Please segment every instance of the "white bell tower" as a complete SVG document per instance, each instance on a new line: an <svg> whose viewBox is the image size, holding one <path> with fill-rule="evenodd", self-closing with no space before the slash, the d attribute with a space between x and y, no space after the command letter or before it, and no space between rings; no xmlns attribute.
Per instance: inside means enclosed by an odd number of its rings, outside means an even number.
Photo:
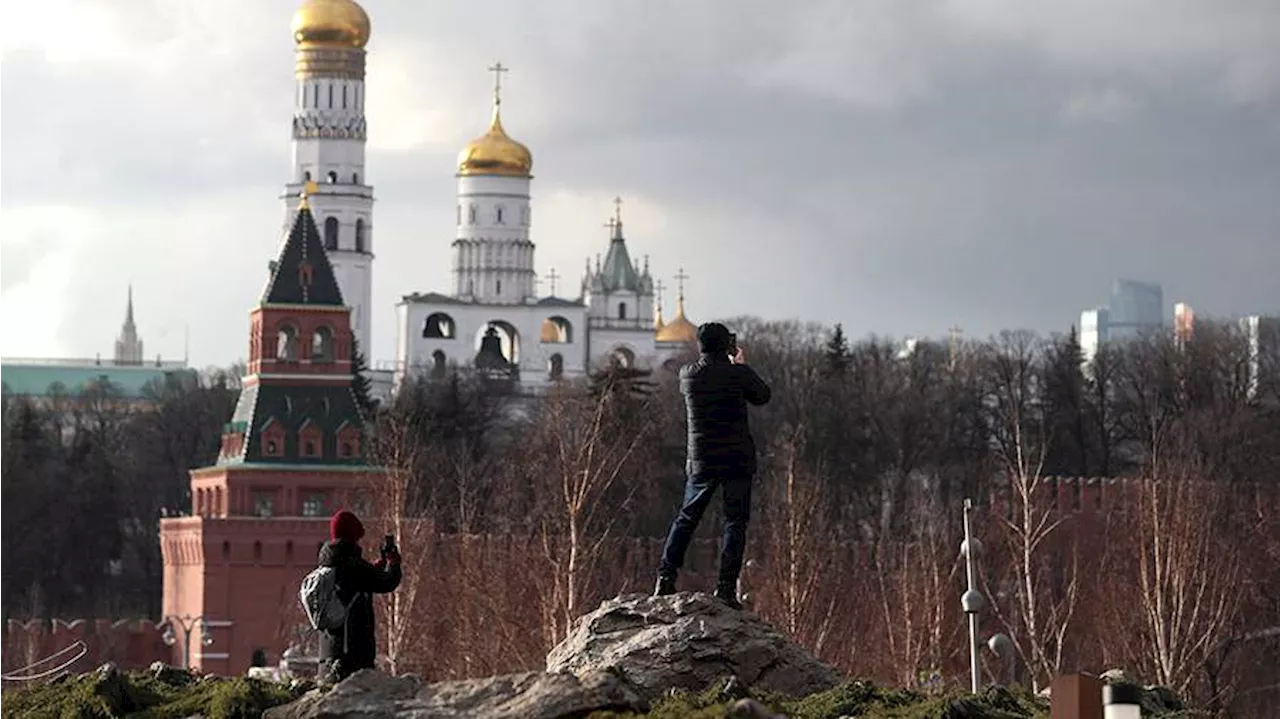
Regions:
<svg viewBox="0 0 1280 719"><path fill-rule="evenodd" d="M536 300L534 260L534 244L530 239L531 217L530 196L532 157L528 148L507 135L501 123L501 75L508 70L499 63L488 69L496 75L492 119L487 132L469 143L459 154L457 174L458 181L457 234L453 245L454 296L465 300L494 305L530 303Z"/></svg>
<svg viewBox="0 0 1280 719"><path fill-rule="evenodd" d="M292 26L295 44L295 107L292 125L293 175L282 196L285 203L284 234L288 233L306 183L313 181L318 187L307 197L345 302L351 309L351 329L367 362L371 362L371 323L373 242L372 210L374 199L365 171L366 120L365 115L365 46L371 34L367 13L353 0L306 0L294 15Z"/></svg>

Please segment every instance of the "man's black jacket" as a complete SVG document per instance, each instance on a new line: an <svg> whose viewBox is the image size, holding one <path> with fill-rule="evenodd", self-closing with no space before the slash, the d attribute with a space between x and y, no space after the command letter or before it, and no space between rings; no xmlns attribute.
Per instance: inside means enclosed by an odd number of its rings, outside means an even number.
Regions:
<svg viewBox="0 0 1280 719"><path fill-rule="evenodd" d="M694 475L707 473L728 472L753 474L756 470L756 449L749 429L747 404L764 405L772 395L769 386L747 365L733 364L724 353L703 353L698 360L683 367L680 372L681 386L687 407L688 471Z"/></svg>
<svg viewBox="0 0 1280 719"><path fill-rule="evenodd" d="M345 673L375 666L376 649L375 628L372 594L391 592L397 588L401 580L401 569L397 563L383 569L363 559L360 546L346 540L331 540L322 546L319 556L319 565L335 567L338 599L349 606L346 627L320 633L320 655L322 659L341 658Z"/></svg>

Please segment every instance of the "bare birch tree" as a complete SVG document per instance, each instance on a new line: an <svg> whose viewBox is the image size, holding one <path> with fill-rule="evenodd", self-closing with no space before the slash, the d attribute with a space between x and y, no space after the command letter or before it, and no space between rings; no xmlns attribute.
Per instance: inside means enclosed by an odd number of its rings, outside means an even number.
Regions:
<svg viewBox="0 0 1280 719"><path fill-rule="evenodd" d="M1223 495L1231 486L1211 479L1187 453L1170 454L1161 448L1147 477L1138 482L1130 500L1137 504L1129 515L1129 566L1137 566L1133 576L1113 578L1108 604L1117 623L1114 636L1128 648L1128 656L1139 673L1186 696L1222 641L1229 637L1242 602L1240 534L1230 531L1233 522Z"/></svg>
<svg viewBox="0 0 1280 719"><path fill-rule="evenodd" d="M623 513L619 511L629 500L635 487L614 491L618 481L628 469L629 461L650 433L652 423L645 418L628 424L615 421L614 402L626 401L622 395L610 391L591 397L577 387L556 388L541 403L531 436L529 469L541 476L536 479L550 491L548 511L541 518L539 531L544 557L553 570L543 598L544 631L550 645L566 636L570 624L581 612L601 550Z"/></svg>
<svg viewBox="0 0 1280 719"><path fill-rule="evenodd" d="M1000 519L1006 555L997 554L987 561L1007 561L1010 579L998 594L1012 595L1012 612L999 601L989 601L992 611L1014 639L1015 651L1030 673L1033 690L1038 690L1061 672L1070 627L1079 595L1077 556L1071 538L1059 530L1064 520L1056 508L1055 485L1045 481L1043 470L1047 448L1044 416L1041 407L1042 382L1038 372L1038 354L1031 334L1002 333L988 360L989 388L988 407L991 413L994 453L1001 466L1008 484L1009 517ZM987 599L994 598L988 583Z"/></svg>

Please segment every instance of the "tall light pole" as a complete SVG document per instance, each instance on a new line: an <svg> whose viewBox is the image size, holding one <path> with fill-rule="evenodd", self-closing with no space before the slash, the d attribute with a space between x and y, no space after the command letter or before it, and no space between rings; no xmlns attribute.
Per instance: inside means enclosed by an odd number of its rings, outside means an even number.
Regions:
<svg viewBox="0 0 1280 719"><path fill-rule="evenodd" d="M984 596L977 590L976 567L975 557L981 550L980 543L972 537L970 519L972 508L972 501L966 497L964 504L963 521L964 539L960 547L961 556L965 559L967 583L967 589L961 597L962 607L968 621L971 673L971 691L976 695L980 689L980 651L978 614L984 603Z"/></svg>
<svg viewBox="0 0 1280 719"><path fill-rule="evenodd" d="M185 671L190 669L191 632L198 626L200 628L201 642L202 646L209 646L214 643L214 639L208 632L208 626L203 616L195 617L185 615L181 616L169 616L164 619L165 630L162 638L166 645L173 646L176 642L176 636L174 630L175 625L183 631L183 662L182 667Z"/></svg>

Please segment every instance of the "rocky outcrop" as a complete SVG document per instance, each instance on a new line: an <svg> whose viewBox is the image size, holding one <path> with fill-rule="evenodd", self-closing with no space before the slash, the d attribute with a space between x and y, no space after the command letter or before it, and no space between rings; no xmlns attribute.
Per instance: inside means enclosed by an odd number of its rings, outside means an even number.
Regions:
<svg viewBox="0 0 1280 719"><path fill-rule="evenodd" d="M263 716L267 719L318 719L322 717L349 717L361 719L404 717L411 719L458 719L476 717L499 719L552 719L583 716L598 710L633 710L641 708L641 701L613 676L602 672L588 673L581 676L565 673L532 672L479 679L424 684L414 677L395 678L375 671L361 671L327 691L315 690L294 703L268 710Z"/></svg>
<svg viewBox="0 0 1280 719"><path fill-rule="evenodd" d="M674 688L701 691L729 677L735 685L799 697L836 686L839 674L751 613L732 610L708 595L687 593L657 598L639 594L616 597L575 622L568 637L547 656L547 670L471 680L425 684L413 677L396 678L374 671L361 671L327 691L315 689L291 704L266 711L267 719L317 719L324 717L451 719L466 717L548 719L579 717L601 710L642 710ZM734 707L735 716L751 717L770 716L764 706L744 700Z"/></svg>
<svg viewBox="0 0 1280 719"><path fill-rule="evenodd" d="M724 678L733 677L744 686L792 696L802 696L832 688L840 682L838 673L756 616L729 608L705 593L682 593L661 598L638 594L622 596L604 602L599 608L575 621L568 637L551 651L547 659L547 672L568 672L580 676L594 672L611 672L648 702L675 688L699 691Z"/></svg>

